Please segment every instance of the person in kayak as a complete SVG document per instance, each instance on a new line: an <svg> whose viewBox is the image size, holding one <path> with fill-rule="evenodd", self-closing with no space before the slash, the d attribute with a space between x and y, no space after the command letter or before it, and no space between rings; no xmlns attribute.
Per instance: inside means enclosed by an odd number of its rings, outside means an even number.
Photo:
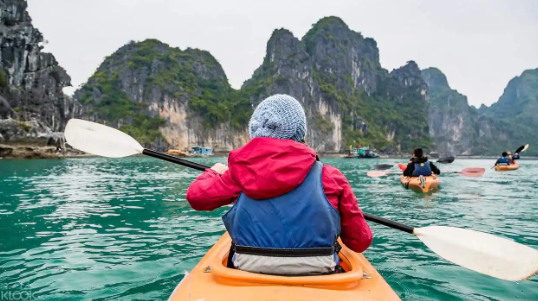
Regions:
<svg viewBox="0 0 538 301"><path fill-rule="evenodd" d="M257 106L249 122L250 141L242 147L231 152L228 159L228 166L218 163L199 176L188 189L186 199L194 210L209 211L234 203L233 207L223 216L224 224L232 239L228 267L258 273L278 275L316 275L333 273L340 271L338 254L340 247L337 241L338 236L346 246L356 252L363 252L370 246L373 237L351 187L346 178L337 168L321 163L314 150L304 144L307 128L305 112L300 103L289 95L277 94L267 98Z"/></svg>
<svg viewBox="0 0 538 301"><path fill-rule="evenodd" d="M507 152L503 152L500 158L496 161L495 166L502 165L509 165L510 161L509 162L508 154Z"/></svg>
<svg viewBox="0 0 538 301"><path fill-rule="evenodd" d="M437 175L441 173L439 169L430 161L429 161L427 156L424 156L422 148L416 148L413 152L413 157L412 157L403 173L404 176L411 177L419 177L421 182L421 186L424 187L425 185L425 181L424 177L431 176L433 173Z"/></svg>

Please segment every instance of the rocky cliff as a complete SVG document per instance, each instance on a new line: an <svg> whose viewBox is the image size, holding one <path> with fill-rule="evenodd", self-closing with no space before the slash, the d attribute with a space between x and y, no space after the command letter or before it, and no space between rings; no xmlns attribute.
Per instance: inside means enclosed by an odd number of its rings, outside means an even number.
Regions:
<svg viewBox="0 0 538 301"><path fill-rule="evenodd" d="M316 150L327 152L344 150L351 145L370 144L387 151L396 151L401 145L406 152L416 145L431 146L431 141L428 134L426 92L426 85L421 76L418 66L410 60L405 66L390 73L381 67L379 60L379 52L375 41L349 29L341 19L334 17L328 17L317 22L307 34L300 40L284 29L275 30L267 45L267 52L262 65L254 73L253 77L243 85L242 90L249 91L254 104L273 93L284 93L292 95L302 102L306 110L309 123L308 141Z"/></svg>
<svg viewBox="0 0 538 301"><path fill-rule="evenodd" d="M43 46L43 37L39 30L32 26L30 17L26 9L28 4L23 0L0 0L0 143L47 144L61 136L59 132L63 130L68 119L80 113L81 106L62 92L63 87L70 86L70 78L64 69L60 67L52 54L42 52Z"/></svg>
<svg viewBox="0 0 538 301"><path fill-rule="evenodd" d="M477 133L476 124L476 115L472 107L468 104L467 97L450 88L446 76L439 70L435 68L430 68L422 71L422 75L428 86L429 108L429 129L435 143L435 148L442 153L452 155L464 154L469 154L473 151L474 143Z"/></svg>
<svg viewBox="0 0 538 301"><path fill-rule="evenodd" d="M230 87L222 67L208 52L195 49L180 50L169 46L156 40L147 40L139 43L131 42L119 49L105 60L84 86L75 92L75 97L85 108L84 118L114 126L132 135L146 145L162 150L172 147L181 149L195 145L210 146L218 150L229 150L243 145L248 140L244 125L247 118L242 118L239 113L242 109L235 103L240 95ZM248 99L242 102L248 105Z"/></svg>
<svg viewBox="0 0 538 301"><path fill-rule="evenodd" d="M505 89L503 94L496 103L492 104L489 108L484 106L479 109L481 113L494 118L506 120L512 122L524 123L530 126L534 126L538 125L538 68L524 71L521 75L514 78L510 81Z"/></svg>
<svg viewBox="0 0 538 301"><path fill-rule="evenodd" d="M537 87L538 81L534 82L532 77L524 73L523 79L517 78L511 81L499 101L490 108L483 107L479 110L469 105L467 101L467 97L450 88L446 76L439 70L435 68L429 68L422 71L422 75L428 86L429 108L429 125L430 133L435 143L435 149L443 154L458 155L499 155L502 151L509 150L513 151L521 145L537 140L538 136L528 129L533 117L537 114L538 110L533 106L538 103L538 97L531 92ZM530 148L525 155L533 155L538 153L538 152ZM517 99L510 97L515 95ZM518 121L522 119L527 122ZM515 107L510 108L511 104Z"/></svg>
<svg viewBox="0 0 538 301"><path fill-rule="evenodd" d="M380 66L378 49L375 41L349 29L340 18L330 17L321 20L300 40L284 29L275 30L267 44L267 52L262 64L240 90L233 90L229 85L225 74L217 60L207 52L193 49L181 50L153 40L127 44L106 59L85 85L75 93L75 98L86 107L85 118L110 124L131 133L138 139L153 146L183 148L199 144L213 147L217 150L229 150L242 145L248 141L247 125L250 114L257 103L273 93L287 93L298 99L305 107L309 124L306 142L321 152L338 152L353 144L373 144L379 149L395 151L401 146L406 152L416 145L431 146L427 118L426 85L416 64L410 61L402 68L389 72Z"/></svg>

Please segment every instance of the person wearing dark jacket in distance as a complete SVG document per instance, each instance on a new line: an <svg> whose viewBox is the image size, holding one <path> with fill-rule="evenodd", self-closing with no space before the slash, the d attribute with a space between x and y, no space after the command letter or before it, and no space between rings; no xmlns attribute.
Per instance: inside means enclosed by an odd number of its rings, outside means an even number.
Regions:
<svg viewBox="0 0 538 301"><path fill-rule="evenodd" d="M431 162L429 161L427 157L423 155L423 150L420 148L418 148L413 151L413 156L407 166L403 173L404 176L410 177L431 176L433 173L437 175L441 173L439 169Z"/></svg>
<svg viewBox="0 0 538 301"><path fill-rule="evenodd" d="M222 217L233 242L227 266L251 272L278 275L318 275L336 272L339 266L337 237L340 237L346 246L356 252L363 252L370 246L373 237L349 183L343 174L336 168L322 163L316 159L316 152L304 143L307 126L304 110L300 103L289 95L273 95L261 102L256 108L249 123L250 142L229 154L228 166L218 163L198 177L188 189L186 199L194 210L210 211L234 203L232 209Z"/></svg>
<svg viewBox="0 0 538 301"><path fill-rule="evenodd" d="M503 152L500 158L496 161L495 166L500 165L509 165L510 161L509 157L507 152ZM519 155L518 158L519 160Z"/></svg>

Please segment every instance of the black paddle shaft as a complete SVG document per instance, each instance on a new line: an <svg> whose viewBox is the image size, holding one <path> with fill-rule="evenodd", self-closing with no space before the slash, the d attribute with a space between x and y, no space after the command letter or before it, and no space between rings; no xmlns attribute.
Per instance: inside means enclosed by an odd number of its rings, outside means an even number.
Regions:
<svg viewBox="0 0 538 301"><path fill-rule="evenodd" d="M144 149L142 153L149 156L185 166L202 171L204 171L210 167L190 161L182 159L162 153L154 151L148 149ZM364 218L369 221L384 225L385 226L403 231L409 233L413 234L414 228L406 225L364 212Z"/></svg>
<svg viewBox="0 0 538 301"><path fill-rule="evenodd" d="M408 233L413 234L414 230L414 228L401 223L390 220L374 215L364 212L363 211L364 217L365 219L369 221L384 225L385 226L403 231Z"/></svg>
<svg viewBox="0 0 538 301"><path fill-rule="evenodd" d="M173 156L158 152L147 149L144 149L142 153L142 154L146 155L167 161L178 164L202 171L206 171L204 170L211 167L207 166L190 161L179 158Z"/></svg>
<svg viewBox="0 0 538 301"><path fill-rule="evenodd" d="M518 149L516 149L515 153L520 153L525 147L525 145L520 146Z"/></svg>

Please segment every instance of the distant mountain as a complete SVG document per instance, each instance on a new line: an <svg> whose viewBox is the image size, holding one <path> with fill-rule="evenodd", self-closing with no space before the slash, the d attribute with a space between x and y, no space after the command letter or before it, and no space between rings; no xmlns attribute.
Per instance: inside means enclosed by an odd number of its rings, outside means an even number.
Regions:
<svg viewBox="0 0 538 301"><path fill-rule="evenodd" d="M538 141L538 135L534 130L537 124L538 106L538 81L537 70L524 72L521 76L511 80L498 102L494 104L489 108L482 106L479 110L469 105L465 96L450 88L445 75L439 70L435 68L429 68L422 71L423 77L428 85L429 105L429 127L431 136L435 143L435 149L442 153L457 155L500 155L501 151L509 150L513 151L521 145ZM529 148L525 155L538 155L538 145L534 148Z"/></svg>
<svg viewBox="0 0 538 301"><path fill-rule="evenodd" d="M274 93L287 93L299 99L305 105L309 122L308 142L318 150L329 152L346 149L350 146L373 144L380 149L393 152L402 144L403 150L409 152L415 145L432 146L428 131L427 118L426 85L421 77L420 70L414 62L410 61L402 68L389 72L381 67L379 60L379 51L375 41L349 29L341 19L334 17L320 19L300 41L292 33L285 29L275 30L267 45L267 51L263 64L254 73L253 77L245 83L242 89L251 90L256 87L259 94L253 93L255 103Z"/></svg>
<svg viewBox="0 0 538 301"><path fill-rule="evenodd" d="M182 148L201 144L228 151L245 143L248 139L247 123L254 106L270 94L286 93L296 97L305 107L309 124L307 142L318 151L337 152L359 144L373 144L379 149L395 152L400 146L408 153L417 144L427 148L433 145L429 136L425 82L416 63L410 61L402 68L389 72L380 66L377 45L375 41L349 29L341 19L334 17L322 18L300 41L285 29L275 30L267 44L267 52L262 64L240 90L231 89L220 65L208 52L190 49L184 51L153 40L127 44L106 59L85 85L75 93L75 98L84 105L86 118L111 124L131 133L143 141L163 148L170 147Z"/></svg>
<svg viewBox="0 0 538 301"><path fill-rule="evenodd" d="M141 42L130 42L106 58L84 86L76 91L74 97L85 107L84 118L114 126L132 135L145 144L160 149L171 147L182 148L199 144L227 149L238 147L246 142L245 125L248 119L244 111L252 111L248 99L241 99L240 93L232 89L220 64L209 52L193 49L181 50L152 39Z"/></svg>
<svg viewBox="0 0 538 301"><path fill-rule="evenodd" d="M526 70L519 76L512 79L508 84L499 100L488 108L484 106L480 107L480 112L493 118L502 119L511 122L516 122L525 124L530 127L538 125L538 69Z"/></svg>
<svg viewBox="0 0 538 301"><path fill-rule="evenodd" d="M529 142L531 147L526 154L538 154L538 135L535 129L538 124L538 69L530 70L511 80L498 102L489 107L474 108L468 105L467 98L451 88L440 70L432 68L421 71L415 62L409 61L402 67L388 72L380 64L376 41L352 30L338 17L327 17L320 20L300 39L284 28L275 30L267 43L266 55L261 64L239 90L232 89L220 64L209 52L190 48L182 50L153 39L137 42L131 41L106 58L84 85L75 92L74 99L63 94L62 89L70 84L70 77L51 54L42 52L43 35L31 24L25 0L0 1L0 144L57 144L68 119L78 117L111 125L129 133L148 147L164 150L171 148L184 148L199 145L212 147L217 150L230 150L244 145L249 139L247 126L254 107L267 96L277 93L291 94L303 104L308 120L307 143L319 152L340 152L352 146L369 144L386 153L409 152L417 146L447 154L493 155Z"/></svg>

